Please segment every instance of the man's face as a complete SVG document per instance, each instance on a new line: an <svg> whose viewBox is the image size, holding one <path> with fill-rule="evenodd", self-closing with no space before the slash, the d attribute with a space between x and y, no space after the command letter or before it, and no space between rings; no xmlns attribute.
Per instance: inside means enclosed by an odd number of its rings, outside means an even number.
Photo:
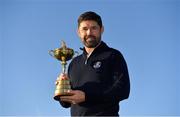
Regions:
<svg viewBox="0 0 180 117"><path fill-rule="evenodd" d="M103 26L101 29L100 26L97 24L98 23L92 20L88 20L86 21L82 21L79 26L78 29L78 34L81 39L81 40L86 47L90 48L94 48L98 45L101 40L101 34L102 34L104 30Z"/></svg>

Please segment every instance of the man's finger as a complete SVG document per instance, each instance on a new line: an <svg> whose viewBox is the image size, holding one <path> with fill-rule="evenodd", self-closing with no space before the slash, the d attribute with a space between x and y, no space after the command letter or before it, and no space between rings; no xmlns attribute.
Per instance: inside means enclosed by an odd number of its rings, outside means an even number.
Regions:
<svg viewBox="0 0 180 117"><path fill-rule="evenodd" d="M69 100L72 99L72 96L61 96L60 99L65 99Z"/></svg>

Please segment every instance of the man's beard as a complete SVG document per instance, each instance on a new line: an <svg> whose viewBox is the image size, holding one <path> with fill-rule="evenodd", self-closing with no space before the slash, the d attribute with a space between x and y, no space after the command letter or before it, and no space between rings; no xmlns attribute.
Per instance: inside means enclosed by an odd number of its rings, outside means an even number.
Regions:
<svg viewBox="0 0 180 117"><path fill-rule="evenodd" d="M89 35L91 36L86 36L84 39L83 43L86 47L90 48L94 48L100 43L101 39L101 37L96 38L95 36Z"/></svg>

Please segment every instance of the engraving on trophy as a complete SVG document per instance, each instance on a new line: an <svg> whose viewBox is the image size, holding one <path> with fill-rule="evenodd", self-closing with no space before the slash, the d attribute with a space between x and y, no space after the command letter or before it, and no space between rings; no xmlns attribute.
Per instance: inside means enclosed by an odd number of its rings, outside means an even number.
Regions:
<svg viewBox="0 0 180 117"><path fill-rule="evenodd" d="M65 42L63 41L62 40L62 44L60 48L57 48L53 50L50 50L49 53L50 55L60 61L61 61L62 69L62 73L64 74L66 73L66 69L67 61L72 59L74 55L74 50L70 48L67 48ZM54 99L58 101L60 98L60 96L65 95L71 95L67 93L69 92L67 91L71 90L70 81L69 79L59 79L59 77L56 81L56 88L54 94Z"/></svg>

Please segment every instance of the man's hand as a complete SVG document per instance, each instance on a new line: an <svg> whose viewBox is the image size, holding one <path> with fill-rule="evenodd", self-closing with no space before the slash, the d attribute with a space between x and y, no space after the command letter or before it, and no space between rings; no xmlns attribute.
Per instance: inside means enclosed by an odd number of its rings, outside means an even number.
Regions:
<svg viewBox="0 0 180 117"><path fill-rule="evenodd" d="M81 103L85 101L85 93L83 91L77 90L70 90L68 93L71 95L69 96L60 96L60 100L66 102L68 102L72 104L76 104Z"/></svg>
<svg viewBox="0 0 180 117"><path fill-rule="evenodd" d="M60 79L69 79L68 75L64 73L61 73L57 78L55 84L57 85Z"/></svg>

